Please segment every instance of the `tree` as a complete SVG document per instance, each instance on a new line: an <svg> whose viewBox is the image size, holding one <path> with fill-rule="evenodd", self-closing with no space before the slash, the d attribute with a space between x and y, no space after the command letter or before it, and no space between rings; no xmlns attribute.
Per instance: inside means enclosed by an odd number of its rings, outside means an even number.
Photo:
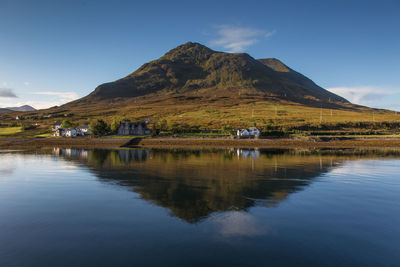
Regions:
<svg viewBox="0 0 400 267"><path fill-rule="evenodd" d="M202 126L198 125L194 125L191 127L192 131L192 132L196 133L200 132L200 127Z"/></svg>
<svg viewBox="0 0 400 267"><path fill-rule="evenodd" d="M231 125L226 125L222 127L222 132L226 134L231 134L233 130L233 129Z"/></svg>
<svg viewBox="0 0 400 267"><path fill-rule="evenodd" d="M264 128L265 131L269 131L273 130L273 126L270 124L266 124Z"/></svg>
<svg viewBox="0 0 400 267"><path fill-rule="evenodd" d="M73 126L73 124L68 120L63 120L62 123L61 127L64 128L72 128Z"/></svg>
<svg viewBox="0 0 400 267"><path fill-rule="evenodd" d="M118 120L114 118L111 123L110 128L111 132L116 133L118 130L119 126L119 122L116 121Z"/></svg>
<svg viewBox="0 0 400 267"><path fill-rule="evenodd" d="M168 123L164 118L161 122L160 121L158 126L161 131L167 131L168 129Z"/></svg>
<svg viewBox="0 0 400 267"><path fill-rule="evenodd" d="M174 133L178 133L180 130L179 124L177 122L169 121L168 124L168 129L169 131Z"/></svg>
<svg viewBox="0 0 400 267"><path fill-rule="evenodd" d="M89 127L91 134L96 136L100 136L105 135L110 132L110 128L107 124L107 123L102 120L102 119L98 119L90 122Z"/></svg>
<svg viewBox="0 0 400 267"><path fill-rule="evenodd" d="M158 125L154 124L152 126L152 136L157 136L160 132L160 127L159 129Z"/></svg>

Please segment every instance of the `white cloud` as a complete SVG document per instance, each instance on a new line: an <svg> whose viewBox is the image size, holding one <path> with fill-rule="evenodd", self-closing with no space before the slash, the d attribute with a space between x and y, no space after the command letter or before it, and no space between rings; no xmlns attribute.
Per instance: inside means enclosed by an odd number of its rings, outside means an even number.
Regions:
<svg viewBox="0 0 400 267"><path fill-rule="evenodd" d="M77 93L73 92L65 92L47 91L44 91L40 92L35 92L31 94L40 95L54 96L58 98L60 102L67 102L72 101L78 98L79 97Z"/></svg>
<svg viewBox="0 0 400 267"><path fill-rule="evenodd" d="M31 83L27 82L22 83L26 86L30 86L28 85Z"/></svg>
<svg viewBox="0 0 400 267"><path fill-rule="evenodd" d="M245 51L248 47L254 44L259 41L259 38L269 38L275 34L277 30L269 31L261 30L245 27L240 27L228 25L220 25L216 26L217 30L218 38L209 42L211 46L221 47L225 49L229 52L233 52L233 53Z"/></svg>
<svg viewBox="0 0 400 267"><path fill-rule="evenodd" d="M6 88L0 88L0 97L7 98L17 98L17 96L13 91L12 89Z"/></svg>
<svg viewBox="0 0 400 267"><path fill-rule="evenodd" d="M396 94L393 90L387 88L383 88L374 86L360 86L356 87L338 87L328 88L326 89L345 98L351 102L356 104L363 105L372 105L376 106L377 102L383 99L384 97Z"/></svg>

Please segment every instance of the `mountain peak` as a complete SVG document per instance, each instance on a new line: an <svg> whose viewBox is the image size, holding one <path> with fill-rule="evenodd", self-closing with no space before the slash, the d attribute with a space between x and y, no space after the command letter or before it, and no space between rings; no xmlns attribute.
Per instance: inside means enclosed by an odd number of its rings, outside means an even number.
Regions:
<svg viewBox="0 0 400 267"><path fill-rule="evenodd" d="M187 42L187 43L180 45L166 53L163 57L164 58L172 60L177 59L190 58L188 57L195 58L200 60L204 60L209 58L212 54L216 52L205 46L199 43L193 42Z"/></svg>

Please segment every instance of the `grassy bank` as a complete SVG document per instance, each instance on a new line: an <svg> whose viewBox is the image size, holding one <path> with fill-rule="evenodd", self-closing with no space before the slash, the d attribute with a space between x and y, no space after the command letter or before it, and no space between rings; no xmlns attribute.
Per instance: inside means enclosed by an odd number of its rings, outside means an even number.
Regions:
<svg viewBox="0 0 400 267"><path fill-rule="evenodd" d="M333 139L323 140L307 138L289 139L245 139L235 140L231 139L201 138L138 138L134 139L126 138L89 138L83 137L81 138L0 138L0 148L5 149L15 149L32 148L55 147L88 148L107 148L130 147L167 148L234 148L327 148L400 148L400 139L394 138L384 138L357 139L339 140Z"/></svg>

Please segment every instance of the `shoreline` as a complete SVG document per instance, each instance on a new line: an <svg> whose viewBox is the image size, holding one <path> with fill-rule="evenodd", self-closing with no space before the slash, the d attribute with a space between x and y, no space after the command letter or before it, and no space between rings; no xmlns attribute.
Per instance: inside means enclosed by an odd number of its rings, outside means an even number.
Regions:
<svg viewBox="0 0 400 267"><path fill-rule="evenodd" d="M325 141L309 139L240 139L184 138L113 138L97 138L80 137L76 138L0 138L0 149L43 148L55 147L74 148L136 148L140 147L145 148L256 148L285 149L308 148L400 148L400 139L367 139L325 140Z"/></svg>

